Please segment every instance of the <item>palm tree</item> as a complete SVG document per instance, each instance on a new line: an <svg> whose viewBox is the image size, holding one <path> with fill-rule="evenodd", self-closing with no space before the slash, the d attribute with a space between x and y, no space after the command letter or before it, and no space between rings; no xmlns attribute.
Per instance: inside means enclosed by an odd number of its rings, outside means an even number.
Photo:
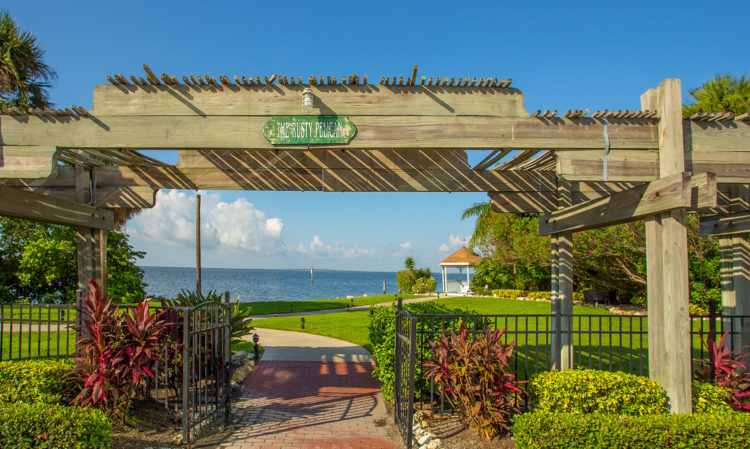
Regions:
<svg viewBox="0 0 750 449"><path fill-rule="evenodd" d="M750 78L745 76L737 77L729 75L716 75L699 87L689 91L690 94L697 102L683 106L683 117L687 118L693 114L699 112L732 112L736 115L747 113L750 109Z"/></svg>
<svg viewBox="0 0 750 449"><path fill-rule="evenodd" d="M44 53L36 43L36 37L27 31L20 31L18 27L7 11L0 11L0 105L28 110L30 108L42 108L50 105L46 89L50 86L49 82L57 78L56 72L42 61Z"/></svg>
<svg viewBox="0 0 750 449"><path fill-rule="evenodd" d="M407 270L414 271L415 267L415 262L413 258L413 257L410 256L406 258L404 263L405 267Z"/></svg>
<svg viewBox="0 0 750 449"><path fill-rule="evenodd" d="M481 203L475 203L464 211L461 218L463 220L471 218L476 218L475 228L469 242L469 248L472 249L482 240L489 235L490 228L489 223L489 219L493 213L490 202L485 202Z"/></svg>

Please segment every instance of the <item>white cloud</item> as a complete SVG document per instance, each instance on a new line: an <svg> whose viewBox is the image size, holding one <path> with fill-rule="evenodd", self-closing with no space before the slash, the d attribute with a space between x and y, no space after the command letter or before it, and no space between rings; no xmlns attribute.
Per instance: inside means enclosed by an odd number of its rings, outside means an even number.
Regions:
<svg viewBox="0 0 750 449"><path fill-rule="evenodd" d="M285 249L282 239L283 223L280 218L266 218L265 213L257 209L244 198L239 198L231 203L221 201L218 193L198 192L202 194L201 215L201 245L205 248L216 248L238 252L246 252L266 254L277 253ZM174 246L193 246L195 239L195 216L196 202L195 195L176 190L158 191L156 206L143 212L131 220L128 227L131 234L140 236L148 240L170 244Z"/></svg>
<svg viewBox="0 0 750 449"><path fill-rule="evenodd" d="M410 241L406 241L406 242L400 244L399 246L401 250L404 254L410 254L412 250L413 246L411 242Z"/></svg>
<svg viewBox="0 0 750 449"><path fill-rule="evenodd" d="M442 243L438 246L438 250L441 254L446 255L454 251L460 247L468 244L468 238L463 235L458 235L450 234L447 243Z"/></svg>
<svg viewBox="0 0 750 449"><path fill-rule="evenodd" d="M333 245L326 245L319 236L316 234L310 244L306 246L300 243L296 249L299 253L319 258L330 258L339 257L349 259L365 256L371 256L375 254L375 249L363 249L356 245L343 245L336 241Z"/></svg>

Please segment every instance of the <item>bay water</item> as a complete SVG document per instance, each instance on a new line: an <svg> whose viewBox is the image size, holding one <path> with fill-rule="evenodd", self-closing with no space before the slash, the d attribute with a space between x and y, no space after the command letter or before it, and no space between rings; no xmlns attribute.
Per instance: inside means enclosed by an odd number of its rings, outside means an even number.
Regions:
<svg viewBox="0 0 750 449"><path fill-rule="evenodd" d="M202 268L202 290L204 294L211 290L222 293L229 290L232 302L239 296L241 302L250 302L280 300L294 301L299 300L328 299L377 295L383 293L383 282L386 281L386 294L395 294L398 290L395 272L347 271L324 270L314 269L311 277L310 269L287 270L271 269L246 269ZM149 286L145 289L149 295L156 295L174 298L182 289L194 291L196 286L196 268L184 267L165 267L143 266L144 280ZM440 274L433 273L433 277L438 281L437 291L442 291Z"/></svg>

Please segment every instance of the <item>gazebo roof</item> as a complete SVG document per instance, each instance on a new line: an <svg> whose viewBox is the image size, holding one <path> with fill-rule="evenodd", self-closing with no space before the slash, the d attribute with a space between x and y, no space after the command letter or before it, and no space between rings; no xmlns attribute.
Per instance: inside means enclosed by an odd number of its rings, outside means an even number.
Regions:
<svg viewBox="0 0 750 449"><path fill-rule="evenodd" d="M476 254L465 247L461 247L456 251L452 254L445 258L439 265L474 265L479 262L482 258Z"/></svg>

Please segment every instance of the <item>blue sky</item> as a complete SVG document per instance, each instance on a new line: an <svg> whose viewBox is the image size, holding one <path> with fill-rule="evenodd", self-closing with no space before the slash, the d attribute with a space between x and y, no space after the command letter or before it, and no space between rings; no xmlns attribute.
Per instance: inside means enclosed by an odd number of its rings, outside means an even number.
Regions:
<svg viewBox="0 0 750 449"><path fill-rule="evenodd" d="M106 83L106 74L139 74L145 62L157 73L229 75L277 73L297 76L355 73L377 80L383 75L410 75L412 66L418 63L420 75L514 78L513 86L524 92L526 109L638 109L640 94L669 77L681 78L685 99L688 91L717 73L750 74L750 48L742 42L750 11L750 2L647 1L613 2L408 2L197 2L187 1L132 2L4 0L0 8L8 9L22 29L32 31L47 52L46 60L60 75L51 92L52 100L62 108L74 104L90 107L94 85ZM437 269L437 263L471 234L473 223L460 221L461 211L487 195L430 193L208 192L203 212L205 221L204 265L213 267L362 269L391 271L400 268L406 255L414 256L418 265ZM144 265L189 266L195 261L189 229L194 192L160 192L158 209L146 211L127 225L135 247L148 252Z"/></svg>

